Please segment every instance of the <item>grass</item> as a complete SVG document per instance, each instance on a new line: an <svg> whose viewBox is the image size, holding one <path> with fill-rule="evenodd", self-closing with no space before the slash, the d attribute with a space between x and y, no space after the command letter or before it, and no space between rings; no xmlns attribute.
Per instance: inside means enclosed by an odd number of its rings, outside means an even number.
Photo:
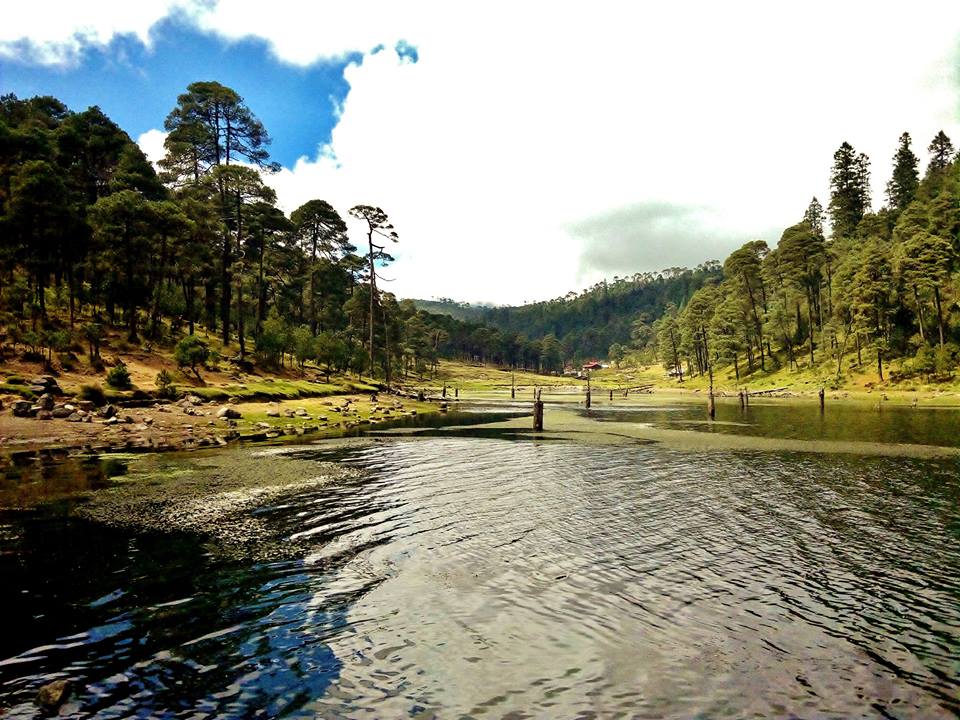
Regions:
<svg viewBox="0 0 960 720"><path fill-rule="evenodd" d="M374 424L409 416L413 410L419 415L437 412L438 406L432 403L420 402L383 395L374 403L369 395L302 398L296 403L287 401L279 403L281 409L303 407L311 417L273 417L266 414L272 403L264 403L242 408L243 417L237 421L240 432L256 432L264 429L257 425L264 422L272 427L284 428L291 425L295 427L318 426L321 431L335 432L361 425ZM390 409L386 414L383 409Z"/></svg>
<svg viewBox="0 0 960 720"><path fill-rule="evenodd" d="M207 400L225 401L233 398L246 402L265 400L288 400L312 397L324 397L358 392L367 393L375 391L376 386L343 378L332 378L334 382L320 383L303 380L273 379L268 378L254 382L242 383L220 386L195 387L191 386L176 386L180 394L192 394Z"/></svg>

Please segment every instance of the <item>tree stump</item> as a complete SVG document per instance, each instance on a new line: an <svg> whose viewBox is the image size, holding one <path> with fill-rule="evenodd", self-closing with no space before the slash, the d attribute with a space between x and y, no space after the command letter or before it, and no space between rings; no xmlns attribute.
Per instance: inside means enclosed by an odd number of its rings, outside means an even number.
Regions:
<svg viewBox="0 0 960 720"><path fill-rule="evenodd" d="M544 406L543 402L540 398L540 391L535 390L535 397L533 409L533 431L543 431L543 410Z"/></svg>

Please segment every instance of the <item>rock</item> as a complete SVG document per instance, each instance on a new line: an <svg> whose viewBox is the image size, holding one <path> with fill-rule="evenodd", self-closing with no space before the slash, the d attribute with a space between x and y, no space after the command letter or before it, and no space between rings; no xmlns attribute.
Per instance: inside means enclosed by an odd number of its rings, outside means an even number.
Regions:
<svg viewBox="0 0 960 720"><path fill-rule="evenodd" d="M256 425L257 427L265 429L269 429L271 427L270 423L264 422L257 422Z"/></svg>
<svg viewBox="0 0 960 720"><path fill-rule="evenodd" d="M100 409L99 413L101 417L109 419L115 417L117 413L117 410L115 406L111 404L107 404L107 405Z"/></svg>
<svg viewBox="0 0 960 720"><path fill-rule="evenodd" d="M45 410L39 410L36 415L37 419L42 420L49 420L53 418L52 412Z"/></svg>
<svg viewBox="0 0 960 720"><path fill-rule="evenodd" d="M328 416L318 416L317 419L318 421L323 422L328 422Z"/></svg>
<svg viewBox="0 0 960 720"><path fill-rule="evenodd" d="M95 409L95 405L92 401L86 400L81 400L76 403L78 408L87 412L91 412Z"/></svg>
<svg viewBox="0 0 960 720"><path fill-rule="evenodd" d="M92 423L93 417L92 415L88 414L87 415L83 417L83 422L88 423Z"/></svg>
<svg viewBox="0 0 960 720"><path fill-rule="evenodd" d="M129 415L125 415L122 419L121 422L125 423L126 424L133 424L135 421L133 417Z"/></svg>
<svg viewBox="0 0 960 720"><path fill-rule="evenodd" d="M68 698L71 691L71 684L70 680L62 679L47 684L41 687L38 692L35 699L37 705L48 710L57 710Z"/></svg>
<svg viewBox="0 0 960 720"><path fill-rule="evenodd" d="M266 416L271 417L280 417L280 412L279 405L275 407L270 407L266 412Z"/></svg>
<svg viewBox="0 0 960 720"><path fill-rule="evenodd" d="M49 393L44 393L38 398L37 403L42 410L50 411L54 409L55 402L53 396Z"/></svg>
<svg viewBox="0 0 960 720"><path fill-rule="evenodd" d="M60 406L54 408L51 413L52 417L60 419L66 418L73 414L73 410L69 409L65 406Z"/></svg>
<svg viewBox="0 0 960 720"><path fill-rule="evenodd" d="M77 412L75 412L66 417L67 422L80 422L85 418Z"/></svg>
<svg viewBox="0 0 960 720"><path fill-rule="evenodd" d="M134 429L141 432L148 430L148 425L144 424L145 423L142 423L135 425Z"/></svg>
<svg viewBox="0 0 960 720"><path fill-rule="evenodd" d="M146 416L145 416L141 418L142 422L147 425L151 425L154 423L154 419L150 417Z"/></svg>
<svg viewBox="0 0 960 720"><path fill-rule="evenodd" d="M295 417L294 416L294 412L293 410L289 408L285 408L283 411L283 416L289 418Z"/></svg>
<svg viewBox="0 0 960 720"><path fill-rule="evenodd" d="M32 405L29 401L22 400L18 401L15 401L12 406L12 414L16 417L30 417L36 412L32 410Z"/></svg>
<svg viewBox="0 0 960 720"><path fill-rule="evenodd" d="M234 408L230 407L223 407L217 412L217 417L221 419L238 419L242 417L242 413Z"/></svg>
<svg viewBox="0 0 960 720"><path fill-rule="evenodd" d="M234 396L228 399L229 404L238 404L240 399Z"/></svg>

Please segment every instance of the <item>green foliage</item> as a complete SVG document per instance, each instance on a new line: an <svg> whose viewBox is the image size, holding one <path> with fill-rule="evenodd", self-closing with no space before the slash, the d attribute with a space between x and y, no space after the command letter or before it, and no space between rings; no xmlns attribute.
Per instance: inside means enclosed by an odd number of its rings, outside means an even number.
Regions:
<svg viewBox="0 0 960 720"><path fill-rule="evenodd" d="M131 388L132 384L129 372L127 367L124 363L119 363L108 371L106 378L107 384L112 388L119 390L127 390Z"/></svg>
<svg viewBox="0 0 960 720"><path fill-rule="evenodd" d="M98 407L106 404L107 400L103 388L99 385L85 384L80 387L78 395L79 395L80 399L92 402Z"/></svg>
<svg viewBox="0 0 960 720"><path fill-rule="evenodd" d="M210 357L210 350L208 345L196 335L188 335L179 341L174 350L174 359L180 368L189 367L192 372L199 378L198 366L202 366L207 362Z"/></svg>
<svg viewBox="0 0 960 720"><path fill-rule="evenodd" d="M173 376L165 369L161 369L155 379L155 383L159 396L163 398L172 398L176 397L176 390L174 383Z"/></svg>

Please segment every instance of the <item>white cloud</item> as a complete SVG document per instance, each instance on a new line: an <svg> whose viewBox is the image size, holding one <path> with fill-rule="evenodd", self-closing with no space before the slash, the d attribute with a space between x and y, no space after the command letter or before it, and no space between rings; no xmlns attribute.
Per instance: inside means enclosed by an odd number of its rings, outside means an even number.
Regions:
<svg viewBox="0 0 960 720"><path fill-rule="evenodd" d="M94 2L78 2L71 0L56 2L27 2L5 3L0 31L0 58L44 65L63 66L75 64L82 49L89 47L106 47L117 35L135 35L145 46L150 44L149 30L155 23L173 13L180 13L189 18L199 11L197 4L200 0L98 0Z"/></svg>
<svg viewBox="0 0 960 720"><path fill-rule="evenodd" d="M165 155L164 142L167 136L167 133L158 129L151 129L141 134L137 139L137 144L147 157L149 161L155 164L159 162Z"/></svg>
<svg viewBox="0 0 960 720"><path fill-rule="evenodd" d="M252 3L226 0L194 15L197 25L230 40L251 36L266 39L277 58L298 65L405 39L419 49L419 63L402 63L391 50L370 55L345 71L351 87L330 144L272 179L287 210L312 197L325 197L344 211L357 201L380 205L390 213L401 236L397 263L387 272L400 294L519 301L559 295L597 279L589 258L581 262L584 240L575 234L583 220L640 204L696 207L712 224L703 246L704 259L721 259L727 248L717 238L741 239L795 222L814 193L825 203L831 154L844 139L873 159L875 207L880 205L898 134L910 130L919 155L940 127L960 141L956 77L960 4L926 0L911 4L867 2L611 3L534 2L518 3L360 2L316 4L274 0L267 14ZM621 274L673 264L660 237L646 267L624 267Z"/></svg>

